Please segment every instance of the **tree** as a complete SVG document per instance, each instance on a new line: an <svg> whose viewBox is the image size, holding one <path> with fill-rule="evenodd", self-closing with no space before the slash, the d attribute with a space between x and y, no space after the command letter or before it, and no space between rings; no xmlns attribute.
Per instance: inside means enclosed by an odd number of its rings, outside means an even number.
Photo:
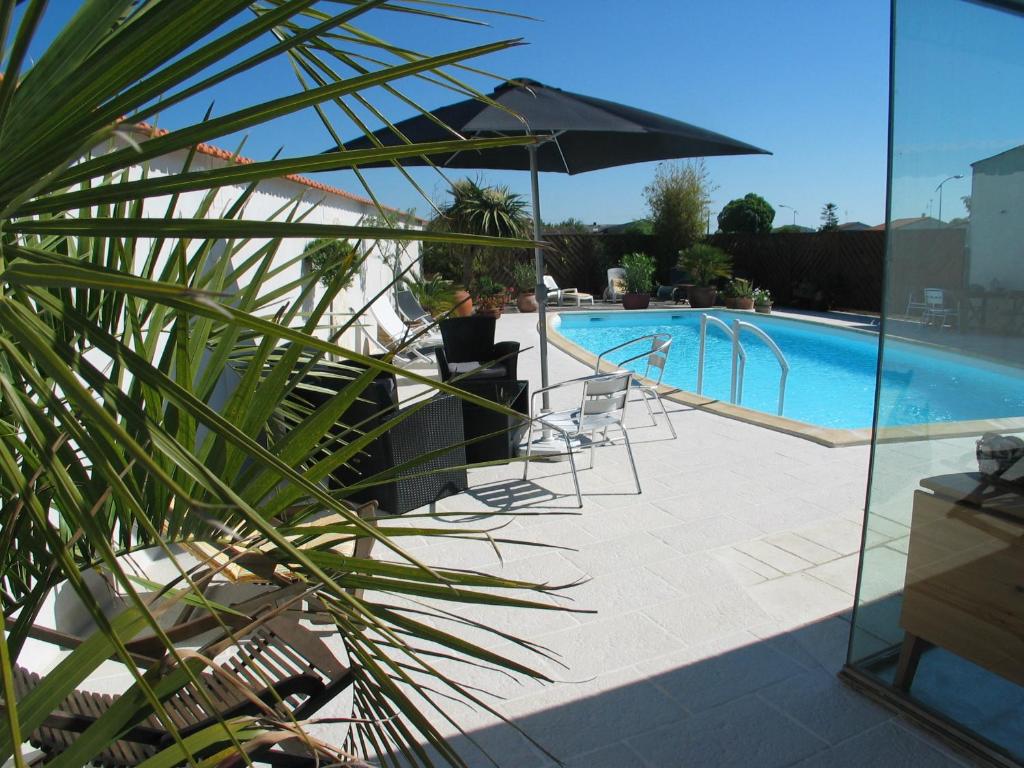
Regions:
<svg viewBox="0 0 1024 768"><path fill-rule="evenodd" d="M720 231L727 233L739 232L752 233L763 233L771 231L775 213L773 207L762 197L754 193L749 193L742 198L731 200L720 212L717 219Z"/></svg>
<svg viewBox="0 0 1024 768"><path fill-rule="evenodd" d="M484 186L470 179L462 179L454 182L449 191L452 200L441 208L441 212L434 222L437 229L455 233L502 238L517 238L527 236L531 221L526 212L526 204L522 196L511 192L507 186ZM462 260L462 283L468 288L473 279L474 261L488 252L485 247L478 244L471 244L458 249Z"/></svg>
<svg viewBox="0 0 1024 768"><path fill-rule="evenodd" d="M833 231L837 229L839 225L837 213L837 205L831 202L827 202L823 208L821 214L822 225L819 227L819 231Z"/></svg>
<svg viewBox="0 0 1024 768"><path fill-rule="evenodd" d="M705 232L710 211L710 195L715 190L703 159L691 161L659 164L653 180L643 191L650 211L654 234L658 237L662 251L672 256L696 242Z"/></svg>
<svg viewBox="0 0 1024 768"><path fill-rule="evenodd" d="M332 290L318 291L315 274L296 274L297 257L281 253L281 243L313 239L403 242L417 239L526 248L530 241L492 242L389 225L319 224L309 200L283 201L277 215L244 218L247 203L259 183L346 162L345 152L318 153L325 140L309 139L315 154L196 169L195 146L347 97L363 102L379 85L393 92L409 76L446 77L440 65L463 66L479 49L422 58L361 31L363 17L380 3L342 4L80 0L65 28L49 40L41 2L0 5L5 43L0 98L0 603L6 624L0 638L0 762L24 766L21 743L108 658L122 662L134 677L123 697L53 762L87 765L118 735L154 714L172 732L149 762L158 765L248 763L255 750L284 742L329 764L348 763L343 747L324 744L297 722L258 704L259 685L225 665L211 672L212 657L237 645L228 628L272 618L225 610L226 592L211 603L181 547L203 539L244 569L246 555L259 558L262 578L288 582L292 608L314 603L348 654L354 698L348 746L374 745L383 764L424 764L428 759L463 764L420 709L438 710L452 695L485 707L478 692L435 664L439 656L544 678L527 668L442 629L443 612L428 598L515 605L507 590L546 588L422 562L404 550L401 538L366 521L344 501L348 488L327 486L331 470L357 456L373 438L351 428L343 440L331 432L337 420L378 373L392 374L507 414L507 409L338 343L317 333L331 325ZM28 632L56 591L86 611L97 629L24 696L13 693L14 668L29 661ZM168 694L201 673L255 703L248 718L210 707L219 723L192 733L163 704ZM343 358L358 371L311 413L288 400L303 375L329 356ZM219 623L209 657L179 649L161 626L169 601ZM292 88L268 94L229 81L236 72L289 63L306 74ZM211 102L221 87L247 102L236 111L190 120L175 106L187 98ZM154 548L175 578L145 585L125 557ZM125 609L116 616L104 612L90 586L116 585ZM381 560L337 550L332 544L371 539L388 552ZM178 173L151 174L146 160L175 153L186 159ZM149 633L145 655L160 659L141 672L126 644ZM143 135L136 125L170 112L180 121L169 130ZM451 537L451 526L425 522L419 534ZM260 693L266 705L309 688ZM473 152L477 142L453 138L446 150ZM423 457L401 467L412 476L425 470ZM389 3L388 12L410 12L414 24L420 9ZM371 151L361 156L367 164L396 157ZM329 533L315 523L322 513L332 517ZM361 589L396 599L363 599ZM395 412L381 429L405 418Z"/></svg>
<svg viewBox="0 0 1024 768"><path fill-rule="evenodd" d="M591 227L578 218L570 217L562 221L545 225L544 228L547 231L553 231L572 232L585 233L590 231Z"/></svg>

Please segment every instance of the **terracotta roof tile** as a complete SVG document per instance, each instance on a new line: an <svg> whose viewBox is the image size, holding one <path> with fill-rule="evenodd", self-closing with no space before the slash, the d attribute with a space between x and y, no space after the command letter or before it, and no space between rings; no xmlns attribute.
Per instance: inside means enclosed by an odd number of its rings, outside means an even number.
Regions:
<svg viewBox="0 0 1024 768"><path fill-rule="evenodd" d="M342 197L367 206L375 207L373 201L368 198L360 196L339 188L296 174L291 174L283 177L289 180L315 189ZM228 150L209 144L201 143L195 148L199 153L227 161L232 161L242 164L252 164L254 160L241 156L237 156ZM166 136L170 131L156 127L146 123L139 123L133 126L133 130L151 137ZM389 206L382 206L387 210L399 213L405 212ZM413 217L421 221L420 217Z"/></svg>

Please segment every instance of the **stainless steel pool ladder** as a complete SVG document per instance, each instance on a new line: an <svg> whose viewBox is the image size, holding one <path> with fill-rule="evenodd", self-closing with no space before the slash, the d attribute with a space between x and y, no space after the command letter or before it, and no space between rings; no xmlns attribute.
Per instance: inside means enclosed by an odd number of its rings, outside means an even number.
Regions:
<svg viewBox="0 0 1024 768"><path fill-rule="evenodd" d="M732 345L732 353L730 387L730 404L742 405L743 384L746 362L746 352L740 340L741 334L744 330L748 330L758 336L774 354L780 366L780 377L777 415L783 415L786 384L790 368L787 360L774 340L762 329L749 322L733 319L731 327L718 317L702 314L701 321L697 379L697 394L703 394L703 381L707 327L709 323L719 328L730 338Z"/></svg>

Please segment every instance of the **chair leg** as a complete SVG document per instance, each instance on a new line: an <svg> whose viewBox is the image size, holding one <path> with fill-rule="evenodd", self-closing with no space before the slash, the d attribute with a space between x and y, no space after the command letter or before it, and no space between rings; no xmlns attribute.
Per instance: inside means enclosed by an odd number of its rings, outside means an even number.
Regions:
<svg viewBox="0 0 1024 768"><path fill-rule="evenodd" d="M658 397L645 388L640 390L651 422L652 427L656 425L655 415L651 407L650 402L651 397Z"/></svg>
<svg viewBox="0 0 1024 768"><path fill-rule="evenodd" d="M642 492L637 470L627 431L624 427L620 427L623 435L629 459L637 489L637 493L641 494Z"/></svg>
<svg viewBox="0 0 1024 768"><path fill-rule="evenodd" d="M527 479L530 462L532 443L533 423L533 419L530 419L526 440L526 451L524 463L523 478L524 482Z"/></svg>
<svg viewBox="0 0 1024 768"><path fill-rule="evenodd" d="M657 401L661 409L669 428L673 440L677 438L677 434L673 424L670 418L663 400L660 395L656 395Z"/></svg>
<svg viewBox="0 0 1024 768"><path fill-rule="evenodd" d="M582 509L582 499L577 472L571 444L568 434L563 433L563 437L568 455L578 503L578 507Z"/></svg>

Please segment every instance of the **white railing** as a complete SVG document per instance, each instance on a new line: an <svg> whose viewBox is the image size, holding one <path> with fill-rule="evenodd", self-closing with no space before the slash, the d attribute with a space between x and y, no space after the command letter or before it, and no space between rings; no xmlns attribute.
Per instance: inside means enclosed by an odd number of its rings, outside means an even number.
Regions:
<svg viewBox="0 0 1024 768"><path fill-rule="evenodd" d="M738 405L742 403L744 378L747 355L740 338L743 331L750 331L759 337L774 354L780 366L780 378L777 414L782 416L784 408L785 390L790 367L783 353L776 343L764 330L753 324L737 319L733 319L731 327L719 318L702 313L701 323L697 378L697 394L703 394L703 378L705 363L705 355L707 327L709 323L725 332L731 341L732 351L729 403Z"/></svg>

